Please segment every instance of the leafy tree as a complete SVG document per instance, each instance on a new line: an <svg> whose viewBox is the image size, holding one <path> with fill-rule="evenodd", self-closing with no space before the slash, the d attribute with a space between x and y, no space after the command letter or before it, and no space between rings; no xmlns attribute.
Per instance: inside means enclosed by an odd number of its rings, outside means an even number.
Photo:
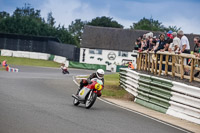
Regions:
<svg viewBox="0 0 200 133"><path fill-rule="evenodd" d="M40 10L35 10L35 9L30 7L30 4L25 4L25 6L21 8L18 8L14 11L13 16L16 17L25 17L25 16L38 19L38 20L42 20L40 13Z"/></svg>
<svg viewBox="0 0 200 133"><path fill-rule="evenodd" d="M153 20L152 18L148 19L146 19L145 17L142 19L137 23L133 23L133 26L131 26L131 29L139 30L143 30L156 31L163 31L164 27L161 22L160 22L157 20Z"/></svg>
<svg viewBox="0 0 200 133"><path fill-rule="evenodd" d="M64 43L78 45L78 43L75 38L69 32L64 26L60 27L60 25L57 27L54 26L55 22L55 20L53 17L51 11L48 15L48 18L46 23L44 19L45 18L42 18L40 14L40 10L36 10L33 8L31 8L29 4L25 4L25 6L21 8L16 8L16 10L14 11L12 16L11 16L5 12L0 12L0 32L9 33L13 33L25 35L29 35L46 36L52 36L56 37Z"/></svg>
<svg viewBox="0 0 200 133"><path fill-rule="evenodd" d="M180 31L181 27L177 28L179 27L174 26L170 26L164 30L168 31L171 30L171 31L176 32L178 32L179 29Z"/></svg>
<svg viewBox="0 0 200 133"><path fill-rule="evenodd" d="M0 13L0 19L6 18L10 16L10 14L4 11L3 11L1 12Z"/></svg>
<svg viewBox="0 0 200 133"><path fill-rule="evenodd" d="M55 18L53 18L52 13L53 12L49 12L47 18L47 22L52 28L56 22L55 23Z"/></svg>
<svg viewBox="0 0 200 133"><path fill-rule="evenodd" d="M167 28L163 25L162 24L162 23L157 20L153 20L153 18L147 19L145 17L142 19L137 23L133 23L133 26L130 26L132 30L133 29L138 30L142 30L157 31L168 32L169 30L176 31L180 30L182 28L178 28L175 26L170 26Z"/></svg>
<svg viewBox="0 0 200 133"><path fill-rule="evenodd" d="M76 20L71 22L71 25L68 26L68 29L71 34L75 39L78 45L79 46L80 46L80 42L81 36L82 35L84 26L87 24L87 21L81 21L81 19L76 19Z"/></svg>
<svg viewBox="0 0 200 133"><path fill-rule="evenodd" d="M93 19L92 20L92 21L87 24L90 25L95 26L108 27L119 28L123 28L123 26L116 21L111 19L114 19L109 17L103 16L101 17L97 17Z"/></svg>
<svg viewBox="0 0 200 133"><path fill-rule="evenodd" d="M64 26L61 27L59 26L56 31L55 33L56 33L54 36L59 38L61 41L61 42L69 44L73 44L78 46L78 45L75 39L68 31Z"/></svg>

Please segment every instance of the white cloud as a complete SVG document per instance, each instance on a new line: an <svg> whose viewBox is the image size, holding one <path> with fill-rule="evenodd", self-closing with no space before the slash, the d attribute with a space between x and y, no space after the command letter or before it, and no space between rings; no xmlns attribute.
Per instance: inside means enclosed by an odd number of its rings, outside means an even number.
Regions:
<svg viewBox="0 0 200 133"><path fill-rule="evenodd" d="M113 19L114 20L115 20L120 24L124 26L124 28L130 28L130 26L132 26L135 21L130 20L126 19L124 19L116 17L112 17Z"/></svg>
<svg viewBox="0 0 200 133"><path fill-rule="evenodd" d="M198 18L190 18L190 19L182 17L175 17L177 18L173 18L169 21L165 22L163 22L164 25L168 27L169 26L174 26L181 27L181 30L185 31L184 32L184 33L188 33L188 34L192 33L196 34L200 34L200 29L199 22Z"/></svg>
<svg viewBox="0 0 200 133"><path fill-rule="evenodd" d="M48 14L51 10L56 21L56 25L61 24L61 25L65 25L66 28L70 23L76 19L80 19L83 21L91 21L91 19L101 16L106 16L111 17L126 28L130 28L130 25L134 24L133 23L133 22L137 22L144 17L149 18L153 15L153 19L158 20L163 23L164 26L174 26L181 27L184 32L187 33L196 33L200 34L200 27L198 21L199 17L195 15L193 16L197 18L192 18L191 13L192 15L192 11L189 10L189 8L192 4L185 3L183 4L188 6L189 13L185 11L185 13L175 12L175 5L177 5L177 3L176 2L172 9L172 5L174 5L170 2L164 4L169 5L170 5L171 8L169 8L169 6L165 7L160 6L161 3L141 3L135 2L113 3L113 4L108 2L103 6L98 5L94 5L95 1L94 3L81 0L47 0L38 8L41 9L41 15L46 18ZM189 14L189 18L185 16L183 17L182 13L183 14ZM179 10L182 9L182 6L178 6ZM171 13L167 10L171 9ZM121 9L117 8L118 7L120 7L121 5ZM117 4L119 5L114 5ZM112 8L115 7L114 9Z"/></svg>
<svg viewBox="0 0 200 133"><path fill-rule="evenodd" d="M80 19L84 21L86 20L89 21L94 18L98 16L107 16L109 15L109 11L108 7L106 7L99 9L93 9L91 5L90 4L85 2L81 2L80 0L47 0L47 2L43 5L40 7L42 16L46 18L48 13L51 11L53 13L53 17L54 17L56 21L56 25L61 24L61 25L65 25L65 27L68 27L69 24L76 19Z"/></svg>

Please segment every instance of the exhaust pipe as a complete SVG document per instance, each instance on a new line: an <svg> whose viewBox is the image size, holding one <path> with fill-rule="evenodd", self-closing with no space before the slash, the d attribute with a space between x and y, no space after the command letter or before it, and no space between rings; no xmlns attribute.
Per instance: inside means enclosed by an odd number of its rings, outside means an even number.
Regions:
<svg viewBox="0 0 200 133"><path fill-rule="evenodd" d="M73 95L71 96L79 101L79 99L75 94L71 94Z"/></svg>

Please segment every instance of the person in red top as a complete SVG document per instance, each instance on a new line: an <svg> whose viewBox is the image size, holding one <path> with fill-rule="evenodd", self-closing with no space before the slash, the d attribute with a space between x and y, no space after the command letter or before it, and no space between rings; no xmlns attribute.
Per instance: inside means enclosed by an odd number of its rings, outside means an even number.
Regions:
<svg viewBox="0 0 200 133"><path fill-rule="evenodd" d="M2 62L2 66L7 67L7 60L5 60Z"/></svg>

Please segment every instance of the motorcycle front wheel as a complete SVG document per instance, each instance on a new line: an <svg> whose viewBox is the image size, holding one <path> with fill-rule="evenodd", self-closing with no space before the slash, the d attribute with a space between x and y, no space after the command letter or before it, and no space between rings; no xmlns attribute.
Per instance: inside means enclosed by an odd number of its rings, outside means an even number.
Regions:
<svg viewBox="0 0 200 133"><path fill-rule="evenodd" d="M96 100L97 96L97 94L91 91L90 93L92 94L89 94L86 100L85 106L87 109L91 108Z"/></svg>
<svg viewBox="0 0 200 133"><path fill-rule="evenodd" d="M74 98L73 103L76 107L77 106L81 103L76 99Z"/></svg>

